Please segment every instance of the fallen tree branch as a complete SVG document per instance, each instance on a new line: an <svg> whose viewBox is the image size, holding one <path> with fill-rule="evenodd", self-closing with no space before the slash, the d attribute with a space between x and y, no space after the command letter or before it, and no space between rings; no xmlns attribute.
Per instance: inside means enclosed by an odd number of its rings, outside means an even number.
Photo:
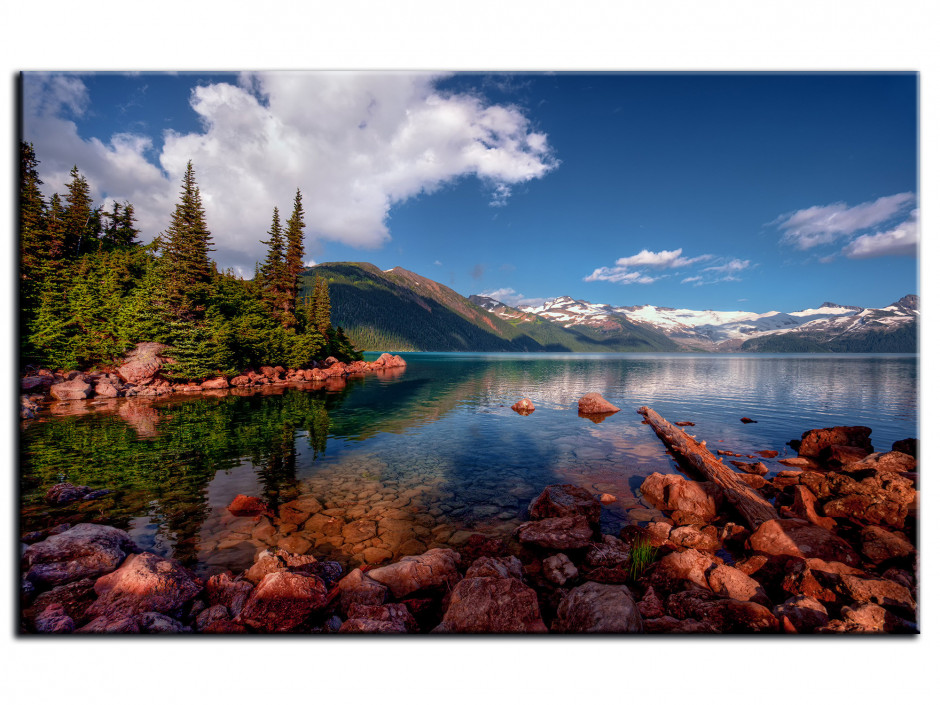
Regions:
<svg viewBox="0 0 940 705"><path fill-rule="evenodd" d="M645 417L649 424L666 446L679 456L706 478L720 487L725 497L737 510L752 530L756 530L763 522L780 518L773 506L753 489L738 479L737 474L726 466L706 449L704 442L699 442L648 407L643 406L637 412Z"/></svg>

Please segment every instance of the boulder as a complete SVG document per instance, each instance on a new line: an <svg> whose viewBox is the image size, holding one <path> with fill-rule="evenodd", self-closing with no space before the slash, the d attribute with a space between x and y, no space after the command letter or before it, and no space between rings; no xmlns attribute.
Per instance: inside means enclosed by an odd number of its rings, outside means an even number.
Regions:
<svg viewBox="0 0 940 705"><path fill-rule="evenodd" d="M724 597L700 590L693 590L671 594L666 601L666 610L669 615L679 620L692 619L708 625L714 630L721 633L761 633L776 632L778 628L778 620L767 607L751 601L742 601Z"/></svg>
<svg viewBox="0 0 940 705"><path fill-rule="evenodd" d="M534 520L561 517L584 516L590 524L595 525L599 523L601 512L601 506L591 493L584 489L570 484L548 485L529 505L528 510L530 518Z"/></svg>
<svg viewBox="0 0 940 705"><path fill-rule="evenodd" d="M147 552L130 556L117 570L101 577L95 582L95 590L99 597L88 609L86 616L93 618L101 616L120 614L138 614L146 612L157 612L176 618L182 617L184 606L201 592L202 586L193 573L175 559L163 557Z"/></svg>
<svg viewBox="0 0 940 705"><path fill-rule="evenodd" d="M874 450L870 440L872 428L861 426L839 426L835 427L809 430L803 433L798 452L801 457L819 458L825 449L834 445L859 447L865 449L870 453Z"/></svg>
<svg viewBox="0 0 940 705"><path fill-rule="evenodd" d="M191 628L186 626L179 621L161 613L153 612L147 612L136 615L136 619L141 631L148 634L161 633L185 633L192 632Z"/></svg>
<svg viewBox="0 0 940 705"><path fill-rule="evenodd" d="M908 438L903 440L895 441L892 445L892 450L901 452L916 458L918 457L918 441L914 438Z"/></svg>
<svg viewBox="0 0 940 705"><path fill-rule="evenodd" d="M247 601L254 586L250 581L233 578L229 572L212 575L206 582L206 588L209 604L213 606L223 606L226 611L226 616L235 617L239 615Z"/></svg>
<svg viewBox="0 0 940 705"><path fill-rule="evenodd" d="M463 579L456 585L449 598L449 602L441 623L431 631L437 633L545 633L547 629L541 618L536 592L515 578L478 577Z"/></svg>
<svg viewBox="0 0 940 705"><path fill-rule="evenodd" d="M707 552L716 550L720 547L720 543L716 537L705 533L691 526L681 526L671 530L669 537L669 541L680 547L696 549Z"/></svg>
<svg viewBox="0 0 940 705"><path fill-rule="evenodd" d="M781 588L788 593L810 597L825 603L831 603L837 601L838 597L836 589L842 575L865 575L861 570L837 561L824 561L819 559L811 558L806 560L794 560L789 563L786 572L781 581Z"/></svg>
<svg viewBox="0 0 940 705"><path fill-rule="evenodd" d="M823 512L827 517L844 518L861 525L881 524L897 528L903 528L910 508L916 497L916 491L912 481L896 472L881 470L869 471L862 471L862 479L856 480L844 475L830 478L830 495L837 495L823 505Z"/></svg>
<svg viewBox="0 0 940 705"><path fill-rule="evenodd" d="M600 542L591 543L584 560L585 564L592 567L603 567L612 568L629 566L631 559L631 550L627 544L614 536L603 535Z"/></svg>
<svg viewBox="0 0 940 705"><path fill-rule="evenodd" d="M523 398L511 406L512 409L521 415L530 415L535 409L533 402L528 398Z"/></svg>
<svg viewBox="0 0 940 705"><path fill-rule="evenodd" d="M791 506L787 507L781 508L781 513L800 519L806 520L815 525L827 530L833 530L836 526L836 521L828 517L822 517L818 515L815 508L816 502L816 498L806 485L798 484L794 486L794 500Z"/></svg>
<svg viewBox="0 0 940 705"><path fill-rule="evenodd" d="M115 398L119 396L119 389L109 381L104 380L98 382L94 387L94 394L96 397L107 398Z"/></svg>
<svg viewBox="0 0 940 705"><path fill-rule="evenodd" d="M710 482L698 482L687 480L679 475L654 472L645 478L639 490L657 509L669 511L682 510L699 516L706 522L714 519L723 500L723 494L718 486Z"/></svg>
<svg viewBox="0 0 940 705"><path fill-rule="evenodd" d="M544 560L542 564L542 573L546 579L550 582L560 586L577 578L578 574L578 570L565 554L559 553Z"/></svg>
<svg viewBox="0 0 940 705"><path fill-rule="evenodd" d="M140 633L141 631L136 616L132 615L114 614L116 615L103 615L96 618L81 628L75 631L77 633Z"/></svg>
<svg viewBox="0 0 940 705"><path fill-rule="evenodd" d="M914 617L916 613L916 604L909 590L905 587L893 581L856 575L841 575L835 585L836 591L847 601L857 603L873 603L895 612L902 614L906 617Z"/></svg>
<svg viewBox="0 0 940 705"><path fill-rule="evenodd" d="M513 578L523 580L523 567L521 561L515 556L498 557L482 556L474 561L466 571L465 578L479 577Z"/></svg>
<svg viewBox="0 0 940 705"><path fill-rule="evenodd" d="M832 445L822 450L820 454L820 460L824 461L829 465L835 467L839 467L850 464L862 459L868 455L867 449L855 446L839 445Z"/></svg>
<svg viewBox="0 0 940 705"><path fill-rule="evenodd" d="M140 385L150 382L168 360L162 354L168 347L162 343L145 342L137 345L134 350L127 354L123 365L117 369L117 373L124 382L135 385Z"/></svg>
<svg viewBox="0 0 940 705"><path fill-rule="evenodd" d="M707 576L708 585L714 593L742 601L752 601L769 606L770 601L763 587L755 580L736 568L725 565L719 565L710 570Z"/></svg>
<svg viewBox="0 0 940 705"><path fill-rule="evenodd" d="M461 579L456 567L460 557L459 553L449 548L436 548L427 551L419 556L408 556L398 562L370 570L366 577L388 587L394 597L399 599L419 590L445 588L456 584Z"/></svg>
<svg viewBox="0 0 940 705"><path fill-rule="evenodd" d="M876 633L889 632L914 633L918 631L917 626L898 617L878 605L870 603L865 603L860 605L844 606L841 611L842 620L832 620L825 626L816 631L822 633Z"/></svg>
<svg viewBox="0 0 940 705"><path fill-rule="evenodd" d="M60 585L37 596L28 610L26 614L37 615L53 604L59 605L74 621L77 626L85 623L84 616L88 608L97 598L94 588L95 579L91 578L86 578L78 581Z"/></svg>
<svg viewBox="0 0 940 705"><path fill-rule="evenodd" d="M216 378L202 382L200 386L203 390L214 389L228 389L230 386L229 381L224 377L221 376Z"/></svg>
<svg viewBox="0 0 940 705"><path fill-rule="evenodd" d="M91 577L96 577L115 570L128 553L138 549L127 533L117 528L101 525L83 523L29 546L22 556L28 568L27 579L34 584L59 585Z"/></svg>
<svg viewBox="0 0 940 705"><path fill-rule="evenodd" d="M274 572L264 576L247 601L236 622L259 632L291 632L300 630L311 617L327 605L327 590L322 579L318 577L289 572Z"/></svg>
<svg viewBox="0 0 940 705"><path fill-rule="evenodd" d="M885 453L873 453L847 465L842 470L853 473L862 470L871 470L902 473L915 471L917 467L917 460L912 456L902 452L893 450Z"/></svg>
<svg viewBox="0 0 940 705"><path fill-rule="evenodd" d="M373 580L357 568L341 579L336 586L336 591L339 596L342 613L348 615L352 605L380 605L384 603L388 594L388 588L384 585Z"/></svg>
<svg viewBox="0 0 940 705"><path fill-rule="evenodd" d="M861 544L861 552L866 557L877 564L894 559L905 558L915 551L914 545L898 532L892 532L877 526L869 526L862 529L860 533Z"/></svg>
<svg viewBox="0 0 940 705"><path fill-rule="evenodd" d="M746 541L746 547L755 552L770 556L791 556L799 558L818 558L828 561L837 561L853 566L860 564L860 558L848 543L832 532L799 519L782 519L765 521Z"/></svg>
<svg viewBox="0 0 940 705"><path fill-rule="evenodd" d="M298 555L279 548L273 549L266 549L258 553L252 566L247 569L241 577L254 584L258 584L266 575L276 572L293 571L304 571L315 575L317 570L311 570L311 566L315 566L318 562L314 556L306 555Z"/></svg>
<svg viewBox="0 0 940 705"><path fill-rule="evenodd" d="M693 549L683 551L678 551L669 554L654 564L653 572L651 578L653 583L669 587L686 587L690 585L706 589L711 589L705 574L715 563L712 557Z"/></svg>
<svg viewBox="0 0 940 705"><path fill-rule="evenodd" d="M413 633L418 631L418 624L405 604L391 603L383 605L371 605L355 604L350 607L349 618L339 629L339 633Z"/></svg>
<svg viewBox="0 0 940 705"><path fill-rule="evenodd" d="M197 632L202 632L213 623L222 620L229 620L231 617L225 606L221 604L216 604L203 610L196 616L195 623L195 628Z"/></svg>
<svg viewBox="0 0 940 705"><path fill-rule="evenodd" d="M599 393L591 392L579 399L578 404L578 410L580 414L590 415L599 414L606 414L618 412L620 409L603 398Z"/></svg>
<svg viewBox="0 0 940 705"><path fill-rule="evenodd" d="M230 381L231 386L236 387L243 387L250 386L252 382L251 378L246 375L238 375Z"/></svg>
<svg viewBox="0 0 940 705"><path fill-rule="evenodd" d="M584 548L588 546L593 535L593 531L588 521L583 515L549 518L538 521L530 521L522 524L516 529L518 537L521 542L535 544L544 548L559 550L566 550Z"/></svg>
<svg viewBox="0 0 940 705"><path fill-rule="evenodd" d="M827 624L829 620L828 614L824 605L814 598L802 595L797 595L788 599L783 603L773 608L773 614L782 622L785 618L796 633L811 633Z"/></svg>
<svg viewBox="0 0 940 705"><path fill-rule="evenodd" d="M769 468L761 461L753 462L735 461L733 460L729 462L743 472L749 474L763 476L769 472Z"/></svg>
<svg viewBox="0 0 940 705"><path fill-rule="evenodd" d="M34 628L39 633L72 633L75 629L75 624L73 620L66 612L63 606L57 603L51 603L37 616L34 622Z"/></svg>
<svg viewBox="0 0 940 705"><path fill-rule="evenodd" d="M79 376L69 381L53 384L50 388L50 395L55 399L61 401L87 399L91 394L93 389L91 384L87 383L83 378Z"/></svg>
<svg viewBox="0 0 940 705"><path fill-rule="evenodd" d="M587 582L570 591L558 606L557 615L552 626L552 631L566 633L637 633L643 631L643 621L639 610L628 588L624 585L611 585Z"/></svg>

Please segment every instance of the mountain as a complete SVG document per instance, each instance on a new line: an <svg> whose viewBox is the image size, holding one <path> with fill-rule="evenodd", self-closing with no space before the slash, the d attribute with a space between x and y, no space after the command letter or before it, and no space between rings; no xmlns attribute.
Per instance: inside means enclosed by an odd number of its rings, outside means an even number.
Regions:
<svg viewBox="0 0 940 705"><path fill-rule="evenodd" d="M677 350L676 344L660 331L628 322L608 331L561 326L539 317L505 307L503 318L439 283L399 267L384 271L368 263L339 262L322 264L306 269L301 276L301 295L312 292L315 275L323 277L329 282L333 324L342 327L357 347L368 350L427 351L561 352L653 352Z"/></svg>
<svg viewBox="0 0 940 705"><path fill-rule="evenodd" d="M816 308L790 312L773 311L762 313L742 311L723 311L684 309L647 305L618 307L578 300L565 296L550 300L541 305L513 309L490 299L486 308L503 317L533 315L569 328L608 330L628 322L662 332L682 349L692 351L825 352L914 352L917 348L916 339L919 301L917 295L909 295L890 305L876 310L825 302Z"/></svg>

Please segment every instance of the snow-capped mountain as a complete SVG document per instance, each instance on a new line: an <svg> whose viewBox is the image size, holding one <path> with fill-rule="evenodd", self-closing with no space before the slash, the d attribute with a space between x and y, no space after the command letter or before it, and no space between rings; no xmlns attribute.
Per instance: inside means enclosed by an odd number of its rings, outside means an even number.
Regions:
<svg viewBox="0 0 940 705"><path fill-rule="evenodd" d="M575 326L608 331L624 321L657 329L686 349L717 350L732 350L753 347L744 343L766 336L793 334L786 340L791 347L795 337L803 337L822 347L838 337L862 338L892 333L909 325L914 328L919 316L919 301L917 295L909 295L886 307L873 309L825 302L816 308L787 312L771 311L762 313L743 311L721 311L667 308L649 305L616 307L606 304L597 304L564 296L548 301L540 306L513 308L488 297L473 297L474 302L505 319L517 319L526 314L535 315L568 328ZM785 341L762 341L761 349Z"/></svg>

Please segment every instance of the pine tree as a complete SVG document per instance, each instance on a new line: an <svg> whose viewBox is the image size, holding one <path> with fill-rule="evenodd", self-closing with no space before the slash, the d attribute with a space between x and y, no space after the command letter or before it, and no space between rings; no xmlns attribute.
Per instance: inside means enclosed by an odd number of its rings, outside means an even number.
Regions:
<svg viewBox="0 0 940 705"><path fill-rule="evenodd" d="M304 254L303 239L305 226L301 192L298 187L295 195L293 211L287 222L285 262L289 296L287 300L289 307L288 311L296 322L296 311L298 307L299 277L303 269L303 258Z"/></svg>
<svg viewBox="0 0 940 705"><path fill-rule="evenodd" d="M204 314L206 302L209 294L213 268L208 256L212 243L192 165L190 161L185 172L180 200L176 207L169 227L162 236L163 253L162 262L166 288L165 300L170 314L179 319L189 321L200 320Z"/></svg>
<svg viewBox="0 0 940 705"><path fill-rule="evenodd" d="M41 296L44 266L50 254L46 221L46 206L39 188L42 183L36 169L38 163L31 143L21 142L20 149L21 156L19 201L20 233L20 303L24 325L28 326L38 308Z"/></svg>
<svg viewBox="0 0 940 705"><path fill-rule="evenodd" d="M331 307L329 295L328 283L318 275L315 277L314 294L314 319L316 329L323 335L329 337L329 332L332 326L330 321L331 311Z"/></svg>
<svg viewBox="0 0 940 705"><path fill-rule="evenodd" d="M138 244L137 237L140 231L133 226L136 221L133 206L126 202L122 206L115 201L112 207L112 212L102 214L109 221L103 229L101 239L102 245L105 249L124 248Z"/></svg>
<svg viewBox="0 0 940 705"><path fill-rule="evenodd" d="M90 193L90 188L85 178L79 171L76 164L70 172L71 180L67 185L68 191L64 213L65 253L68 258L76 258L86 252L91 252L98 249L98 240L100 233L100 214L97 210L92 208L92 199Z"/></svg>
<svg viewBox="0 0 940 705"><path fill-rule="evenodd" d="M284 328L289 328L294 324L293 313L289 304L290 299L288 266L285 257L285 245L277 207L274 207L271 229L268 232L270 239L261 242L269 247L266 259L260 270L261 274L263 296L274 318L280 322Z"/></svg>

